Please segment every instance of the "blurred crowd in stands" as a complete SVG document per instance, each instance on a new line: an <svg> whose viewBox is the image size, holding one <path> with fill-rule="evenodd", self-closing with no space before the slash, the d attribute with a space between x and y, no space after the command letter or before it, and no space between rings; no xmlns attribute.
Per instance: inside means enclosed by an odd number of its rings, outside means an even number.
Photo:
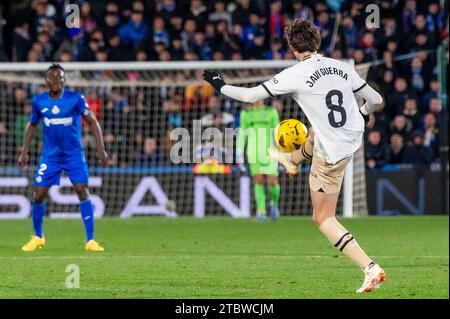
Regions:
<svg viewBox="0 0 450 319"><path fill-rule="evenodd" d="M444 42L448 42L448 12L447 1L427 0L372 0L368 1L328 0L130 0L74 0L69 3L79 5L80 25L66 27L70 12L65 10L68 0L17 0L0 2L0 62L143 61L209 61L261 59L277 60L294 58L283 36L284 27L297 18L312 20L322 34L321 54L335 58L353 59L356 65L374 62L367 73L367 81L384 95L383 107L369 118L365 136L365 155L367 169L380 168L387 164L408 164L428 165L439 158L439 116L442 107L439 91L436 48ZM163 119L168 123L167 127L188 127L194 118L213 126L235 126L237 122L240 105L224 98L217 100L211 87L201 84L201 72L186 76L180 75L182 80L192 80L194 84L179 91L175 89L163 93L147 90L98 92L94 89L84 92L91 107L99 118L104 130L105 141L113 154L110 165L115 166L135 164L146 165L166 162L170 145L166 131L161 134L153 121ZM0 95L0 150L6 150L8 145L19 146L30 109L31 97L45 86L30 91L29 87L6 87L2 83ZM1 151L0 165L15 163L15 153ZM370 10L366 10L371 3L379 7L380 21L369 20ZM187 115L198 96L205 97L195 115ZM85 134L84 143L89 148L93 142L91 135ZM129 138L124 132L138 132ZM122 149L115 151L113 145L122 145ZM147 100L158 101L149 107ZM288 116L283 109L281 118Z"/></svg>

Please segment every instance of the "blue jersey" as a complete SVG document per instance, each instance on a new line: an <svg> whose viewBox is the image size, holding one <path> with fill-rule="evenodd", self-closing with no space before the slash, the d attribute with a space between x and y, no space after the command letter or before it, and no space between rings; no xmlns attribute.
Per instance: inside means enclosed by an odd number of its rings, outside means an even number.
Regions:
<svg viewBox="0 0 450 319"><path fill-rule="evenodd" d="M42 118L43 125L43 148L42 157L49 158L56 160L61 160L81 155L85 156L82 144L82 135L81 116L89 114L89 107L84 98L80 93L64 88L59 98L51 98L48 91L35 96L32 102L32 111L30 123L35 125L39 123Z"/></svg>

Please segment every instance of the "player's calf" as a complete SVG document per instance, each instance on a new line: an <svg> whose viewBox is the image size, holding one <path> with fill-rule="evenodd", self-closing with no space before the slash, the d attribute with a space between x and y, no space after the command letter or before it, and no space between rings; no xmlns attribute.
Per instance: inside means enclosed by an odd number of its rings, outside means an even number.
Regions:
<svg viewBox="0 0 450 319"><path fill-rule="evenodd" d="M320 218L316 218L315 220L318 224L320 230L337 249L349 258L362 269L365 275L365 280L361 288L356 291L358 292L369 292L378 287L380 283L386 280L386 276L383 270L376 264L370 258L361 248L352 234L337 221L335 217L330 217L320 223Z"/></svg>

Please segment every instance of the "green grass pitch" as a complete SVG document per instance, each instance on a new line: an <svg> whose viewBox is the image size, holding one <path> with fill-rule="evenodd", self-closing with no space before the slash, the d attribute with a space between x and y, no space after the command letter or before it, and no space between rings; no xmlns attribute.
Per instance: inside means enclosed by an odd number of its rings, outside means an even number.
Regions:
<svg viewBox="0 0 450 319"><path fill-rule="evenodd" d="M45 248L33 253L23 253L20 248L28 239L31 232L31 220L0 220L0 298L231 298L370 298L449 298L449 217L424 216L420 217L371 217L348 219L339 218L370 256L384 268L390 280L371 294L361 295L354 293L363 281L363 274L355 265L328 243L309 218L287 217L276 222L268 221L259 225L255 219L234 219L227 217L210 217L202 219L183 217L172 219L162 217L134 218L130 219L104 218L96 221L96 236L106 249L104 253L89 253L84 251L84 230L81 220L66 220L44 219L44 231L47 242ZM66 288L66 266L74 263L80 267L80 288Z"/></svg>

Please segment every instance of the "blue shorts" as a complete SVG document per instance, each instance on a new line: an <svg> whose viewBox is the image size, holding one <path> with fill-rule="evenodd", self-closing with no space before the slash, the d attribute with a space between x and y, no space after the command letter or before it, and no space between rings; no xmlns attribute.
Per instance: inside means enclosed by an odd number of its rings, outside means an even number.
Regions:
<svg viewBox="0 0 450 319"><path fill-rule="evenodd" d="M53 185L60 185L60 180L61 172L65 171L73 185L80 184L88 184L89 173L88 168L84 154L76 155L57 160L48 158L44 156L41 159L36 169L34 176L34 186L41 187L49 187Z"/></svg>

